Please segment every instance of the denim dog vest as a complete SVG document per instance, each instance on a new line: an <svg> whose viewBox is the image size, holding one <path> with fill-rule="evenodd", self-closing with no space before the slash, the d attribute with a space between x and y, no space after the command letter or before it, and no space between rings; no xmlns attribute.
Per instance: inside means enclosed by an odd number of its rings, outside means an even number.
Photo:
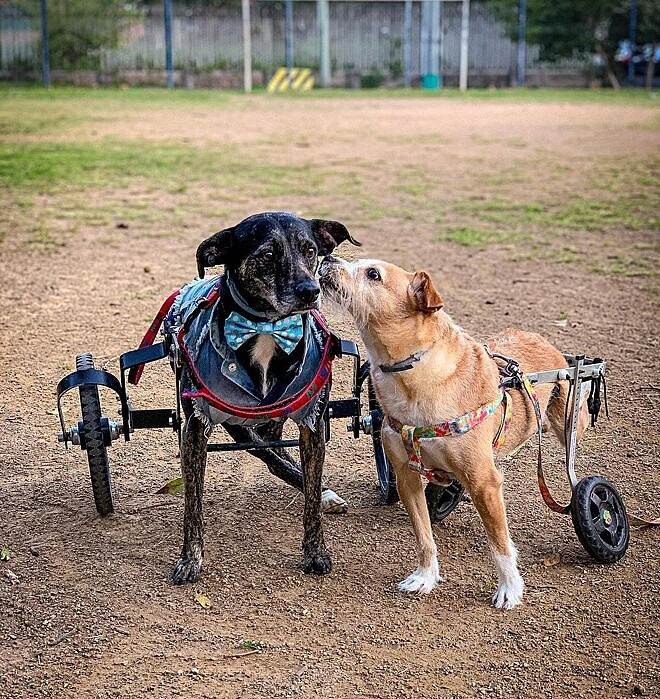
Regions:
<svg viewBox="0 0 660 699"><path fill-rule="evenodd" d="M286 372L278 378L274 387L264 396L241 364L224 336L224 325L228 312L223 301L228 293L222 276L194 280L182 287L164 321L164 331L177 345L193 376L195 387L182 395L193 400L196 415L209 428L218 424L254 426L273 420L289 419L312 427L316 423L320 395L331 378L331 365L336 349L336 339L327 326L321 314L315 311L303 315L303 336L290 355L291 362Z"/></svg>

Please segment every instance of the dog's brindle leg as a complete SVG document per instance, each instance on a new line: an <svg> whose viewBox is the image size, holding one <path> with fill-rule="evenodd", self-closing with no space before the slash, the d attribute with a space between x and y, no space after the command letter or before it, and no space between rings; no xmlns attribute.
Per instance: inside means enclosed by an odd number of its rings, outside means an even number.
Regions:
<svg viewBox="0 0 660 699"><path fill-rule="evenodd" d="M430 518L424 494L424 487L419 474L409 468L407 456L399 435L388 426L383 429L384 445L389 459L395 470L397 487L400 498L409 516L415 534L418 554L418 568L397 586L400 591L408 592L427 593L431 592L441 578L439 572L437 557L437 549L434 541Z"/></svg>
<svg viewBox="0 0 660 699"><path fill-rule="evenodd" d="M203 423L192 414L192 403L188 400L184 400L183 405L186 417L181 446L181 465L185 496L183 534L183 545L180 557L172 571L172 581L176 584L197 581L201 572L204 552L204 533L203 500L204 482L207 454L206 446L208 441Z"/></svg>
<svg viewBox="0 0 660 699"><path fill-rule="evenodd" d="M303 520L304 531L303 544L303 569L305 573L325 574L330 573L332 566L331 557L325 546L322 523L321 504L322 482L322 474L325 457L325 438L322 418L328 398L327 391L321 399L319 415L313 430L305 424L300 424L300 450L303 478L303 490L305 498Z"/></svg>

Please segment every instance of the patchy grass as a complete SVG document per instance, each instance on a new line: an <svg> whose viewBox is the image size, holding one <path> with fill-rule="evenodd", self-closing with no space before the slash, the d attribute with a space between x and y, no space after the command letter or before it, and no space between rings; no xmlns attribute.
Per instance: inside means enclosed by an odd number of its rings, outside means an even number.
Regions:
<svg viewBox="0 0 660 699"><path fill-rule="evenodd" d="M549 142L509 130L440 131L410 122L399 132L389 124L382 132L361 129L359 116L345 131L324 135L313 132L303 117L291 128L269 129L262 115L301 108L301 114L364 98L353 113L363 115L376 99L491 101L634 105L647 128L658 128L660 100L643 91L470 90L466 96L454 91L316 91L308 95L245 95L230 91L139 89L21 88L0 85L0 195L5 212L0 238L42 253L56 250L76 235L91 232L112 245L119 245L127 235L157 240L185 234L190 228L207 230L209 220L223 222L254 207L254 201L263 206L313 211L314 215L342 219L367 230L413 230L420 238L482 248L506 244L512 259L542 258L607 274L652 276L659 251L650 238L660 227L659 163L652 149L641 157L612 157L596 149L569 156ZM197 118L206 115L220 123L226 110L260 118L264 129L244 133L239 144L222 142L216 133L190 141L188 132L173 130L167 142L157 130L141 129L146 137L137 139L130 125L188 119L187 110ZM95 133L95 124L104 124L98 132L120 134L102 138ZM118 223L129 227L127 234L117 229ZM603 243L594 254L599 235ZM638 138L656 138L648 132Z"/></svg>
<svg viewBox="0 0 660 699"><path fill-rule="evenodd" d="M642 257L617 256L609 256L602 262L593 267L591 272L602 274L608 274L629 277L656 277L660 275L657 263Z"/></svg>
<svg viewBox="0 0 660 699"><path fill-rule="evenodd" d="M657 230L660 226L657 210L651 201L633 194L629 199L613 201L576 197L570 202L536 203L501 200L466 199L453 205L453 213L470 219L473 227L460 230L474 231L471 244L469 235L461 236L463 244L482 245L487 238L496 243L498 236L509 236L514 232L521 233L525 231L542 236L549 233L553 235L568 232L597 231L621 228L628 230Z"/></svg>
<svg viewBox="0 0 660 699"><path fill-rule="evenodd" d="M52 234L52 232L43 228L36 228L28 239L27 242L27 248L44 253L52 253L66 245L65 241L59 239Z"/></svg>
<svg viewBox="0 0 660 699"><path fill-rule="evenodd" d="M456 243L463 246L470 246L474 245L484 249L491 244L496 244L517 242L522 238L522 234L516 232L464 226L462 227L451 227L441 231L435 238L440 241L448 241Z"/></svg>
<svg viewBox="0 0 660 699"><path fill-rule="evenodd" d="M38 142L0 142L0 186L21 192L32 191L47 193L59 188L73 188L80 190L111 185L117 186L140 179L156 182L169 191L184 193L191 182L204 182L217 187L242 190L249 189L256 195L267 195L293 192L316 193L324 181L324 174L310 162L283 166L268 164L248 158L234 147L218 145L214 147L196 148L186 145L173 145L156 142L130 141L106 139L95 143L81 144Z"/></svg>
<svg viewBox="0 0 660 699"><path fill-rule="evenodd" d="M161 88L127 88L119 87L95 88L64 86L55 86L47 89L35 84L23 85L1 84L0 89L0 101L10 100L27 103L34 107L35 102L47 109L50 106L62 102L85 107L98 103L107 108L107 103L114 105L128 103L139 107L164 106L211 105L215 108L228 105L233 91L217 90L169 90Z"/></svg>

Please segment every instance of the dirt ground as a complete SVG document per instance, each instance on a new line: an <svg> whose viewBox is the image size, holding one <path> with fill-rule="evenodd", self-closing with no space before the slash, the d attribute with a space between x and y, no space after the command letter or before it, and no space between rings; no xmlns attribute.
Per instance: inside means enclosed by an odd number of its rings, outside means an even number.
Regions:
<svg viewBox="0 0 660 699"><path fill-rule="evenodd" d="M326 167L322 185L290 194L255 189L224 192L193 183L184 195L140 180L122 192L108 186L33 195L27 210L10 190L0 192L9 224L0 258L0 297L5 318L0 336L0 546L11 549L9 560L0 562L0 695L6 699L152 697L332 697L448 699L474 697L660 697L658 626L660 584L657 530L634 531L627 555L616 566L597 565L583 550L568 518L547 511L536 488L534 447L504 465L509 521L527 588L522 606L506 613L490 607L495 574L477 512L466 502L434 529L445 582L426 597L400 595L395 585L414 568L415 544L402 507L381 504L369 437L353 440L338 420L329 444L325 480L351 503L349 513L324 520L335 569L323 579L300 572L302 499L248 455L210 456L205 499L207 555L199 584L176 588L167 581L181 544L182 497L153 494L178 473L175 435L149 430L109 449L117 514L103 519L95 513L84 454L56 443L55 386L84 349L117 372L117 355L136 346L163 299L195 273L194 250L204 236L257 211L282 208L344 221L364 247L349 256L380 257L431 272L454 319L480 339L510 324L542 332L563 350L602 356L608 363L609 421L603 415L578 450L578 475L602 474L617 484L630 511L657 516L660 502L658 407L658 212L640 225L575 226L569 231L534 222L533 238L471 247L436 239L442 226L466 226L478 211L447 207L442 218L430 205L495 199L572 202L578 196L613 201L630 193L597 187L612 165L644 171L643 197L658 196L658 109L627 104L426 100L408 98L276 99L235 97L220 109L206 103L166 107L94 102L92 117L48 137L52 142L132 138L148 145L170 140L196 147L223 141L267 164ZM126 230L112 207L120 197L147 202L150 211L185 211L185 225L171 235L154 236L149 223L134 217ZM136 407L171 407L175 398L167 366L151 366L131 396ZM548 439L544 451L554 490L565 499L569 495L557 445ZM35 216L63 242L45 251L29 242ZM55 213L62 201L77 203L78 225L67 233ZM645 274L619 273L614 262L633 256L646 260ZM333 396L347 396L350 363L339 361ZM356 338L350 323L331 318L343 336ZM70 425L80 413L72 399L65 414ZM96 224L88 215L96 209L112 214ZM115 416L116 402L103 394L107 415ZM206 610L194 598L198 592L213 602ZM55 100L49 108L65 112L71 105ZM417 193L404 189L416 177Z"/></svg>

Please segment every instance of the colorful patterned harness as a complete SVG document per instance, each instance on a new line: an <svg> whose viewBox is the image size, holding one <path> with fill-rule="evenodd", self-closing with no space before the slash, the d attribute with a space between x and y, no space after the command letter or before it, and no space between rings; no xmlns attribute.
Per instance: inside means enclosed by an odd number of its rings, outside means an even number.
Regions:
<svg viewBox="0 0 660 699"><path fill-rule="evenodd" d="M408 457L408 464L411 469L419 473L432 483L443 486L451 485L452 477L445 471L428 469L422 464L420 439L424 439L463 435L493 415L502 402L504 402L504 410L498 431L493 441L493 449L497 449L504 444L512 417L512 401L507 391L501 385L499 393L494 400L460 416L434 425L418 427L406 425L388 415L388 421L391 427L400 432ZM534 406L538 426L537 431L540 446L542 427L542 417L539 403L535 390L526 376L519 370L512 374L508 365L500 368L500 374L509 377L514 375ZM487 347L489 356L493 357Z"/></svg>

